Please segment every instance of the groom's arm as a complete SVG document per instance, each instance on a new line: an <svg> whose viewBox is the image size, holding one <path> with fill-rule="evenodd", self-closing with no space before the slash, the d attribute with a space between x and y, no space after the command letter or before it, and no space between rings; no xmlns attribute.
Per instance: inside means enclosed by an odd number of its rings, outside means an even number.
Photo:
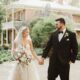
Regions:
<svg viewBox="0 0 80 80"><path fill-rule="evenodd" d="M51 34L51 35L48 42L47 43L47 44L44 50L43 51L42 58L46 58L47 57L50 50L52 46L53 36L53 34Z"/></svg>
<svg viewBox="0 0 80 80"><path fill-rule="evenodd" d="M78 51L78 45L76 37L76 34L74 32L71 36L71 48L72 48L71 50L71 54L70 58L71 56L71 61L74 63L76 59Z"/></svg>

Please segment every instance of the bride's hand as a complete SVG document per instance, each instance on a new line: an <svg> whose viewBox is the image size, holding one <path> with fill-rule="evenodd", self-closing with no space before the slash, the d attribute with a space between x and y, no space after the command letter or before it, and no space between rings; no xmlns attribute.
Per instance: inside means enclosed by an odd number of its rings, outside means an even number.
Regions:
<svg viewBox="0 0 80 80"><path fill-rule="evenodd" d="M44 63L44 58L41 58L39 62L40 65L43 65Z"/></svg>
<svg viewBox="0 0 80 80"><path fill-rule="evenodd" d="M20 58L18 57L17 56L16 61L19 61L20 63Z"/></svg>
<svg viewBox="0 0 80 80"><path fill-rule="evenodd" d="M38 59L38 64L42 65L43 64L45 63L41 61L43 60L42 59Z"/></svg>

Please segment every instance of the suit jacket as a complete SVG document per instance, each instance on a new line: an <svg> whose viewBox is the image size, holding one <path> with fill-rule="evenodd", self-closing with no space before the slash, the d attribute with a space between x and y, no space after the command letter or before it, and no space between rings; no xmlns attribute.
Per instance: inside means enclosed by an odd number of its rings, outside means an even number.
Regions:
<svg viewBox="0 0 80 80"><path fill-rule="evenodd" d="M50 61L52 64L56 62L57 61L58 61L63 64L69 64L69 60L70 61L74 63L75 62L78 51L78 46L76 38L76 34L75 33L68 30L66 30L66 31L63 36L63 37L59 43L58 38L58 31L56 31L52 33L50 38L47 44L45 50L44 48L42 57L45 58L47 57L50 50L52 47L52 53L50 57Z"/></svg>

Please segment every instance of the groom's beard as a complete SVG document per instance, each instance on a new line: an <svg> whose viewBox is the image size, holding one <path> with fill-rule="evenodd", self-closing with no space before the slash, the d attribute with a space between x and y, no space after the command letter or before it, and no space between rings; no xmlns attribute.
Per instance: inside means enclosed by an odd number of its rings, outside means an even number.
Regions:
<svg viewBox="0 0 80 80"><path fill-rule="evenodd" d="M63 30L62 29L62 26L61 25L60 27L56 29L59 31Z"/></svg>

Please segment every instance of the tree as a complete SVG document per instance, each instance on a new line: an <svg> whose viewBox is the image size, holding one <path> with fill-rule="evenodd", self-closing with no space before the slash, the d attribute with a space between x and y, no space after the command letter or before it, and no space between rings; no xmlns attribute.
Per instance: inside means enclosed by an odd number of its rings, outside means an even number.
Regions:
<svg viewBox="0 0 80 80"><path fill-rule="evenodd" d="M4 8L3 10L2 5L0 5L0 33L1 31L1 25L2 21L4 18Z"/></svg>
<svg viewBox="0 0 80 80"><path fill-rule="evenodd" d="M80 0L75 1L77 0L72 0L71 5L75 6L79 6Z"/></svg>
<svg viewBox="0 0 80 80"><path fill-rule="evenodd" d="M44 17L39 19L38 20L33 26L31 31L31 35L33 42L34 46L37 47L44 47L48 39L49 35L53 32L55 28L53 24L54 24L54 18L48 17Z"/></svg>
<svg viewBox="0 0 80 80"><path fill-rule="evenodd" d="M4 18L4 16L6 16L5 12L6 14L6 6L10 3L14 1L19 1L17 0L0 0L0 5L1 3L0 8L0 31L1 29L1 23Z"/></svg>
<svg viewBox="0 0 80 80"><path fill-rule="evenodd" d="M7 11L7 5L14 1L18 1L16 0L0 0L0 34L1 34L1 30L2 24L1 26L2 22L6 19L5 18ZM0 35L0 36L1 36L2 35Z"/></svg>
<svg viewBox="0 0 80 80"><path fill-rule="evenodd" d="M19 0L0 0L1 3L5 5L7 5L12 2L17 1Z"/></svg>

